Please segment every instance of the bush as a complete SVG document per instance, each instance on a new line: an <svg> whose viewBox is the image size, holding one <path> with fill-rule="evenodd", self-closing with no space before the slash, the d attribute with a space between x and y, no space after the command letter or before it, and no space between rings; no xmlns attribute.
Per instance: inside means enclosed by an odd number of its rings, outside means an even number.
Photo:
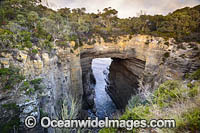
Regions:
<svg viewBox="0 0 200 133"><path fill-rule="evenodd" d="M189 97L193 97L199 94L199 88L200 84L198 82L193 84L191 82L189 86L188 95Z"/></svg>
<svg viewBox="0 0 200 133"><path fill-rule="evenodd" d="M181 115L181 120L182 121L178 120L176 126L177 126L177 130L180 131L180 130L185 131L183 130L188 130L192 132L195 132L200 130L200 110L199 108L195 108L193 109L189 110L191 111L186 112Z"/></svg>
<svg viewBox="0 0 200 133"><path fill-rule="evenodd" d="M198 71L193 72L190 76L191 79L194 80L200 80L200 69L196 70Z"/></svg>
<svg viewBox="0 0 200 133"><path fill-rule="evenodd" d="M131 109L137 106L145 104L146 101L142 99L139 95L136 95L132 96L130 100L128 102L127 108L130 109Z"/></svg>
<svg viewBox="0 0 200 133"><path fill-rule="evenodd" d="M20 69L12 67L8 68L1 68L0 71L1 87L2 87L1 89L5 90L14 89L16 85L18 85L23 79L24 81L24 76L20 74Z"/></svg>
<svg viewBox="0 0 200 133"><path fill-rule="evenodd" d="M167 81L159 86L159 87L154 93L155 98L154 99L153 101L158 105L161 107L165 107L173 105L173 103L174 103L181 100L182 99L184 99L183 91L184 93L185 89L183 89L180 82L178 81L174 81L170 80L168 81Z"/></svg>
<svg viewBox="0 0 200 133"><path fill-rule="evenodd" d="M32 53L35 54L39 53L38 52L38 50L36 49L32 49Z"/></svg>
<svg viewBox="0 0 200 133"><path fill-rule="evenodd" d="M20 110L18 105L15 104L17 103L11 103L7 104L3 104L1 107L1 109L2 109L7 113L6 116L10 116L6 119L4 117L3 121L4 120L2 124L0 126L0 131L4 133L9 133L13 131L14 133L13 129L17 130L18 129L20 124L20 120L19 116L20 114ZM14 113L14 114L11 113L15 112ZM1 115L3 115L2 113Z"/></svg>
<svg viewBox="0 0 200 133"><path fill-rule="evenodd" d="M39 79L35 79L30 81L24 81L24 82L20 87L21 90L25 90L26 94L29 95L34 94L35 91L43 89L44 86L41 84L42 80L41 78L37 78Z"/></svg>
<svg viewBox="0 0 200 133"><path fill-rule="evenodd" d="M32 11L28 13L28 19L31 23L33 20L33 22L37 20L39 17L37 12L33 11Z"/></svg>
<svg viewBox="0 0 200 133"><path fill-rule="evenodd" d="M33 85L35 90L39 90L42 89L42 86L40 85L43 79L42 78L38 78L38 79L31 80L30 83L31 84Z"/></svg>

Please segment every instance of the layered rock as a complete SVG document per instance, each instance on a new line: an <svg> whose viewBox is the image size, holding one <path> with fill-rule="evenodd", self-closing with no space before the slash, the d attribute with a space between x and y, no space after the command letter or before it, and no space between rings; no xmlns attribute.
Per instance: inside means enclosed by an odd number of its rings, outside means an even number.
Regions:
<svg viewBox="0 0 200 133"><path fill-rule="evenodd" d="M138 76L143 73L144 70L145 62L133 58L127 59L119 59L113 58L113 60L110 66L109 70L110 72L107 79L107 84L106 90L113 100L118 108L119 109L124 109L127 104L130 97L138 93L139 83L139 78Z"/></svg>
<svg viewBox="0 0 200 133"><path fill-rule="evenodd" d="M20 108L19 118L23 122L25 117L30 114L36 116L38 122L42 113L42 112L54 119L60 118L60 113L63 100L68 100L70 94L74 98L82 101L84 111L91 107L95 113L94 92L93 88L95 81L91 68L92 59L97 58L113 58L114 62L111 64L107 90L114 102L117 104L118 108L124 108L131 96L139 92L151 91L158 87L159 84L168 79L177 79L184 78L185 74L193 71L200 67L200 45L196 43L176 43L173 39L165 40L162 38L143 35L137 35L133 36L129 36L119 37L116 42L107 43L102 40L93 45L84 45L80 48L81 53L77 50L71 53L70 48L65 48L55 47L50 53L44 51L37 54L31 54L25 50L18 50L0 51L0 68L7 68L12 65L21 68L21 73L25 76L27 80L42 78L44 86L42 90L34 92L32 95L27 95L24 91L20 91L18 86L17 86L11 90L6 91L0 90L0 105L15 102ZM9 116L4 117L5 111L0 109L2 115L1 119L9 118ZM55 129L47 128L48 132L55 132ZM15 114L11 112L10 115Z"/></svg>
<svg viewBox="0 0 200 133"><path fill-rule="evenodd" d="M12 65L12 66L20 68L22 74L27 78L24 80L30 80L40 78L42 78L43 89L34 92L30 95L27 95L26 91L21 91L18 86L17 86L11 90L5 90L7 91L0 90L0 105L12 103L16 103L16 105L20 107L20 111L19 118L23 125L26 116L31 115L35 116L39 123L39 120L42 116L47 115L53 119L61 118L61 112L62 102L69 99L70 94L74 99L78 99L81 101L83 93L82 89L82 85L81 74L82 74L80 64L80 56L71 53L69 48L65 48L55 47L51 53L47 52L43 52L33 55L25 51L15 50L6 51L0 53L0 60L1 68L7 68ZM31 132L44 132L44 130L38 127L28 131ZM55 129L52 128L47 128L48 132L55 132ZM25 131L24 125L21 126L21 132ZM8 118L3 116L2 116L2 118ZM58 131L61 129L56 129Z"/></svg>
<svg viewBox="0 0 200 133"><path fill-rule="evenodd" d="M191 72L200 67L199 44L195 43L181 43L177 44L175 40L173 39L166 40L162 38L158 37L154 37L145 35L136 35L132 36L127 36L119 37L116 42L111 42L107 43L102 40L98 41L93 45L83 45L81 52L81 64L83 71L83 79L84 91L88 93L88 89L87 88L90 81L89 76L85 77L84 75L90 75L91 63L93 58L117 58L122 60L114 61L114 65L111 65L110 71L111 71L109 78L110 81L107 89L110 95L115 102L119 108L124 108L127 103L129 98L137 92L140 91L151 91L158 87L159 84L166 80L171 79L178 79L182 78L187 73ZM125 79L121 79L122 76Z"/></svg>

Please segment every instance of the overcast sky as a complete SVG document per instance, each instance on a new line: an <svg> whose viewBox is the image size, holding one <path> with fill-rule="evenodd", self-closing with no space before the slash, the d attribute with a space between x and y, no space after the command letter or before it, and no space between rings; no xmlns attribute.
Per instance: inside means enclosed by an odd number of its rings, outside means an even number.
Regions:
<svg viewBox="0 0 200 133"><path fill-rule="evenodd" d="M94 12L96 13L98 9L101 10L107 7L111 7L119 11L118 16L122 18L136 16L136 14L142 10L149 14L153 15L154 14L164 14L164 15L177 9L180 8L187 6L194 6L200 4L200 0L48 0L50 4L49 5L55 9L58 8L68 7L69 8L80 8L85 7L87 10L87 12Z"/></svg>

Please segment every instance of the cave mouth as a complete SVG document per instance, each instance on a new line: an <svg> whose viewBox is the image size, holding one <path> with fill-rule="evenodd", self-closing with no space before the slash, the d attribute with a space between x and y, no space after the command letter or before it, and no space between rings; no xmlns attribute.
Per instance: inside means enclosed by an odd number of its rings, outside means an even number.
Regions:
<svg viewBox="0 0 200 133"><path fill-rule="evenodd" d="M94 76L96 82L95 83L93 87L95 92L94 103L95 101L96 111L96 116L101 119L112 116L117 110L117 108L115 104L107 92L106 89L107 86L109 81L108 82L109 69L112 62L112 59L110 58L96 58L92 60L92 72Z"/></svg>

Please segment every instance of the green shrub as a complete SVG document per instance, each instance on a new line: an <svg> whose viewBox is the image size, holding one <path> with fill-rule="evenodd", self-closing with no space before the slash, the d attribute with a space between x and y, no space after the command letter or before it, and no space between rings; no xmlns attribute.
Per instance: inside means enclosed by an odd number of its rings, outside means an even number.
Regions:
<svg viewBox="0 0 200 133"><path fill-rule="evenodd" d="M44 117L48 117L48 113L44 111L44 110L40 108L40 118Z"/></svg>
<svg viewBox="0 0 200 133"><path fill-rule="evenodd" d="M117 133L118 132L117 129L111 128L104 128L100 130L99 133Z"/></svg>
<svg viewBox="0 0 200 133"><path fill-rule="evenodd" d="M17 110L18 109L18 105L17 107L16 103L12 103L8 104L4 104L1 106L5 109L10 110Z"/></svg>
<svg viewBox="0 0 200 133"><path fill-rule="evenodd" d="M131 109L135 107L140 105L145 104L146 100L145 102L139 95L134 95L134 97L133 95L129 101L128 102L128 106L127 104L128 109Z"/></svg>
<svg viewBox="0 0 200 133"><path fill-rule="evenodd" d="M23 80L24 80L24 76L20 74L20 69L12 67L8 68L1 68L0 71L0 75L1 83L2 85L0 86L4 87L1 89L5 90L14 89L14 87L18 84Z"/></svg>
<svg viewBox="0 0 200 133"><path fill-rule="evenodd" d="M28 48L32 48L32 43L29 41L25 42L25 45L24 46Z"/></svg>
<svg viewBox="0 0 200 133"><path fill-rule="evenodd" d="M20 25L25 25L26 23L26 19L24 15L20 14L17 15L17 20Z"/></svg>
<svg viewBox="0 0 200 133"><path fill-rule="evenodd" d="M27 17L30 22L32 22L33 20L33 22L37 20L39 17L37 12L33 11L32 11L28 13L28 17Z"/></svg>
<svg viewBox="0 0 200 133"><path fill-rule="evenodd" d="M32 53L35 54L39 53L38 52L38 50L36 49L32 49Z"/></svg>
<svg viewBox="0 0 200 133"><path fill-rule="evenodd" d="M24 82L20 87L21 90L25 90L27 95L35 94L33 93L38 90L42 90L44 86L43 85L42 83L41 85L42 79L41 78L37 78L39 79L35 79L30 81L24 81Z"/></svg>
<svg viewBox="0 0 200 133"><path fill-rule="evenodd" d="M198 71L193 72L190 76L191 79L196 80L200 80L200 69L196 70Z"/></svg>
<svg viewBox="0 0 200 133"><path fill-rule="evenodd" d="M4 118L4 122L0 125L0 131L4 133L9 133L14 129L18 129L20 124L20 120L19 116L20 110L18 105L15 104L17 103L11 103L7 104L3 104L2 107L7 113L7 116L9 113L10 117L9 118L5 120ZM13 113L12 116L11 114L11 112L14 112L14 115Z"/></svg>
<svg viewBox="0 0 200 133"><path fill-rule="evenodd" d="M154 93L155 98L154 99L153 101L161 107L165 107L169 106L178 101L184 98L183 92L185 91L182 87L180 82L178 81L174 81L170 80L168 81L167 81L159 86L159 87Z"/></svg>
<svg viewBox="0 0 200 133"><path fill-rule="evenodd" d="M21 85L23 86L20 86L21 91L22 90L26 90L30 88L30 84L29 81L23 81L25 82Z"/></svg>
<svg viewBox="0 0 200 133"><path fill-rule="evenodd" d="M80 103L81 102L75 99L70 95L68 95L68 99L62 100L61 98L59 102L61 102L61 118L64 120L68 120L66 119L70 120L73 119L77 119L80 107L81 107ZM66 128L61 131L68 133L66 132L72 132L74 130L76 131L77 129L68 129Z"/></svg>
<svg viewBox="0 0 200 133"><path fill-rule="evenodd" d="M130 110L126 110L126 112L119 118L123 120L140 119L147 119L147 117L150 113L150 106L146 105L141 105L137 106Z"/></svg>
<svg viewBox="0 0 200 133"><path fill-rule="evenodd" d="M26 94L29 95L34 94L35 90L34 88L29 88L26 90Z"/></svg>
<svg viewBox="0 0 200 133"><path fill-rule="evenodd" d="M33 85L35 90L39 90L43 88L42 87L41 83L43 79L42 78L38 78L38 79L31 80L30 83L31 84Z"/></svg>
<svg viewBox="0 0 200 133"><path fill-rule="evenodd" d="M200 130L200 109L198 108L194 108L187 112L182 114L181 117L181 121L179 120L177 120L177 125L176 123L177 129L178 130L180 131L181 130L185 131L183 130L190 130L191 132L195 132Z"/></svg>
<svg viewBox="0 0 200 133"><path fill-rule="evenodd" d="M41 78L36 78L38 79L31 80L30 83L34 85L36 84L40 84L41 83L43 79Z"/></svg>
<svg viewBox="0 0 200 133"><path fill-rule="evenodd" d="M199 91L200 87L199 89L200 85L199 83L196 83L188 86L191 86L189 88L188 95L189 97L193 97L197 95L198 95Z"/></svg>

